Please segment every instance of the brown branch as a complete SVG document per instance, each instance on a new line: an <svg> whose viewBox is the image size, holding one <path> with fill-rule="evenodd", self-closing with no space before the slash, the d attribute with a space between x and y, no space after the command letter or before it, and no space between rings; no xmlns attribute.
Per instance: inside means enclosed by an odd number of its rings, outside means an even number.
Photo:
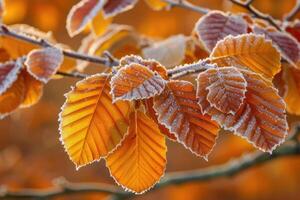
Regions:
<svg viewBox="0 0 300 200"><path fill-rule="evenodd" d="M87 74L83 74L78 72L67 72L57 71L56 74L59 75L66 77L76 78L81 79L87 78L88 76Z"/></svg>
<svg viewBox="0 0 300 200"><path fill-rule="evenodd" d="M92 63L101 64L110 67L116 66L119 64L117 60L112 60L107 57L107 56L103 58L103 57L92 56L84 54L69 50L63 50L63 54L68 57L75 59L87 61ZM24 34L18 33L10 29L6 26L5 25L1 25L0 30L0 35L3 35L21 40L30 43L43 47L50 47L57 48L56 46L43 39L36 39L28 36Z"/></svg>
<svg viewBox="0 0 300 200"><path fill-rule="evenodd" d="M247 154L238 159L232 160L224 164L198 170L165 174L165 176L150 192L160 189L164 187L176 184L183 184L193 182L199 182L224 177L230 177L239 173L249 168L263 164L274 160L280 158L295 155L300 155L300 142L290 141L275 150L273 154L258 152ZM5 199L32 198L51 198L66 195L89 193L99 193L112 194L114 199L128 199L134 195L131 193L125 192L118 188L110 185L91 183L72 183L64 180L55 183L55 187L41 190L37 189L24 189L16 191L10 191L3 187L0 191L0 198Z"/></svg>
<svg viewBox="0 0 300 200"><path fill-rule="evenodd" d="M198 6L195 5L185 0L161 0L169 4L171 8L172 7L179 7L190 10L196 12L197 12L201 14L206 14L210 11L209 9Z"/></svg>
<svg viewBox="0 0 300 200"><path fill-rule="evenodd" d="M289 21L293 19L300 10L300 0L297 0L297 2L293 9L284 17L284 20Z"/></svg>
<svg viewBox="0 0 300 200"><path fill-rule="evenodd" d="M279 26L275 20L274 18L269 15L263 13L259 11L255 8L252 5L253 0L249 0L245 2L241 2L238 0L229 0L234 4L244 8L250 12L250 13L254 15L254 17L265 20L268 22L277 29L277 30L282 31L281 27Z"/></svg>

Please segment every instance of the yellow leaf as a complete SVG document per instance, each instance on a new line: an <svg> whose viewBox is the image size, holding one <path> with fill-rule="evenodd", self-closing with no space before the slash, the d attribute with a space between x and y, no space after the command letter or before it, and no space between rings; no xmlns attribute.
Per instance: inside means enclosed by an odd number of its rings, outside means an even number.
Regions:
<svg viewBox="0 0 300 200"><path fill-rule="evenodd" d="M163 93L161 95L154 97L154 105L153 107L157 114L159 123L164 124L170 131L176 135L178 142L182 143L183 145L197 155L205 158L205 160L215 144L215 142L219 129L217 123L213 122L208 115L202 115L200 107L197 103L196 96L196 92L192 83L185 81L175 81L173 80L168 82Z"/></svg>
<svg viewBox="0 0 300 200"><path fill-rule="evenodd" d="M300 115L300 108L299 104L300 100L300 70L298 70L287 64L288 65L284 65L284 69L283 74L284 80L286 84L286 89L284 97L284 99L287 105L287 111L291 114Z"/></svg>
<svg viewBox="0 0 300 200"><path fill-rule="evenodd" d="M106 158L107 166L115 180L125 188L136 193L142 193L151 188L154 184L160 180L164 173L166 165L166 153L167 149L164 136L160 132L156 123L150 118L140 111L135 111L130 116L130 124L128 132L128 135L117 150Z"/></svg>
<svg viewBox="0 0 300 200"><path fill-rule="evenodd" d="M261 35L247 34L242 35L233 37L234 36L228 36L222 40L217 43L210 56L210 59L214 62L218 64L218 66L233 66L245 68L246 67L250 68L253 71L261 74L268 78L271 78L281 70L280 55L276 48L272 45L271 41L267 40Z"/></svg>
<svg viewBox="0 0 300 200"><path fill-rule="evenodd" d="M102 11L98 13L93 19L91 23L92 30L95 35L98 36L102 35L106 31L108 27L112 22L113 18L112 17L106 18L104 18L103 13Z"/></svg>
<svg viewBox="0 0 300 200"><path fill-rule="evenodd" d="M129 103L127 102L120 101L113 104L111 96L110 97L109 75L103 74L98 74L78 82L74 88L70 92L66 94L66 101L60 114L60 123L61 139L68 154L77 167L78 168L106 156L115 149L118 144L123 140L128 128L128 118L131 107Z"/></svg>
<svg viewBox="0 0 300 200"><path fill-rule="evenodd" d="M152 9L156 10L160 10L168 6L168 5L167 3L160 0L145 0L145 1Z"/></svg>

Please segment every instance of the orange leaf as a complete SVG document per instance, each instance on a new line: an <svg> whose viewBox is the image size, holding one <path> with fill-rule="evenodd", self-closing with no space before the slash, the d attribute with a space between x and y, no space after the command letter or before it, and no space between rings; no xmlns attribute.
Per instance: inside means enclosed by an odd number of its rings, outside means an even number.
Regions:
<svg viewBox="0 0 300 200"><path fill-rule="evenodd" d="M298 70L291 67L293 66L288 65L284 65L283 77L286 84L286 89L284 97L284 99L287 105L287 111L292 114L299 115L300 115L300 108L299 104L300 100L300 70Z"/></svg>
<svg viewBox="0 0 300 200"><path fill-rule="evenodd" d="M18 79L12 84L10 88L7 89L4 93L0 95L0 119L15 111L23 101L24 100L24 96L25 90L24 80L23 76L18 76Z"/></svg>
<svg viewBox="0 0 300 200"><path fill-rule="evenodd" d="M151 188L163 176L166 166L166 153L167 149L164 136L160 132L156 123L146 115L140 111L135 111L130 116L128 135L117 150L111 154L106 158L106 162L111 174L115 180L125 188L136 193L140 194Z"/></svg>
<svg viewBox="0 0 300 200"><path fill-rule="evenodd" d="M236 37L229 36L218 42L216 46L213 50L210 57L212 61L218 64L218 66L234 66L243 68L247 67L254 71L263 75L268 78L271 78L281 70L280 55L276 48L272 45L271 41L267 40L261 35L248 34L244 34Z"/></svg>
<svg viewBox="0 0 300 200"><path fill-rule="evenodd" d="M198 87L206 87L204 88L198 88L197 91L203 91L207 92L207 97L200 93L197 93L197 97L201 99L205 97L210 104L210 106L214 107L220 111L224 113L229 113L234 114L238 111L244 100L245 96L247 83L243 76L243 74L233 67L225 67L219 68L209 69L199 74L197 79ZM205 109L202 113L206 113Z"/></svg>
<svg viewBox="0 0 300 200"><path fill-rule="evenodd" d="M100 11L103 7L106 2L106 0L81 0L78 4L74 5L68 15L66 24L67 30L70 36L72 37L78 34L84 30L84 29L88 24Z"/></svg>
<svg viewBox="0 0 300 200"><path fill-rule="evenodd" d="M119 101L113 104L111 96L110 97L109 75L103 74L98 74L78 82L75 87L70 92L66 94L66 101L60 114L60 125L61 139L68 154L77 167L78 168L106 156L116 148L124 138L128 127L128 118L131 106L128 102Z"/></svg>
<svg viewBox="0 0 300 200"><path fill-rule="evenodd" d="M164 91L160 96L156 96L154 102L154 109L158 115L158 121L166 126L171 132L175 134L179 142L181 142L187 148L197 155L202 156L206 158L211 151L214 145L219 129L218 125L210 119L210 117L206 115L202 115L201 111L196 99L196 92L193 85L186 81L175 81L171 80L173 81L168 82Z"/></svg>
<svg viewBox="0 0 300 200"><path fill-rule="evenodd" d="M15 61L11 61L3 63L0 64L0 95L2 94L15 82L22 67L22 62L19 60Z"/></svg>
<svg viewBox="0 0 300 200"><path fill-rule="evenodd" d="M61 50L56 48L49 47L47 48L34 50L29 53L25 62L28 72L38 80L43 82L46 83L50 80L52 76L56 74L57 71L63 62L63 55Z"/></svg>
<svg viewBox="0 0 300 200"><path fill-rule="evenodd" d="M134 6L138 1L139 0L107 0L107 3L103 6L104 15L106 18L115 16L120 13L127 11L133 8Z"/></svg>
<svg viewBox="0 0 300 200"><path fill-rule="evenodd" d="M24 69L21 73L21 77L22 75L24 79L25 92L24 99L21 105L21 107L29 107L35 104L39 101L43 94L43 83L37 80L32 76Z"/></svg>
<svg viewBox="0 0 300 200"><path fill-rule="evenodd" d="M224 38L229 35L236 36L245 33L247 33L247 29L248 27L246 21L241 17L243 16L235 15L229 15L219 11L212 11L200 18L196 25L195 30L199 39L201 42L209 52L213 50L218 41L223 39Z"/></svg>
<svg viewBox="0 0 300 200"><path fill-rule="evenodd" d="M160 75L156 74L148 68L139 64L132 63L132 64L126 66L118 70L118 72L112 77L111 82L111 86L112 88L111 93L113 97L114 102L120 100L131 100L146 99L157 95L161 93L164 89L165 85L165 81Z"/></svg>
<svg viewBox="0 0 300 200"><path fill-rule="evenodd" d="M203 98L199 98L199 104L204 111L205 111L225 129L232 131L236 134L246 139L256 147L263 151L272 152L277 146L283 142L287 134L288 125L287 124L285 110L285 104L282 98L278 94L277 90L273 86L271 82L267 81L260 75L250 71L244 70L239 70L242 72L247 84L247 91L245 95L244 103L234 115L224 113L217 109L210 106L210 104L205 98L209 93L204 89L209 86L209 80L203 80L197 84L199 84L197 94Z"/></svg>

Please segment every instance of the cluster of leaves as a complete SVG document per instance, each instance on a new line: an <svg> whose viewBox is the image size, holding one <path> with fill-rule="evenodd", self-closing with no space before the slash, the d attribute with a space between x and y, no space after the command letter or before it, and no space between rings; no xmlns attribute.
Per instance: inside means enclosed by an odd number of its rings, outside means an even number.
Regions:
<svg viewBox="0 0 300 200"><path fill-rule="evenodd" d="M261 20L255 19L245 14L231 14L213 11L200 18L190 36L177 35L162 41L154 42L135 33L131 27L120 25L110 24L112 17L133 7L138 0L83 0L73 7L67 19L67 29L71 37L87 29L92 29L91 33L83 41L79 53L101 56L105 50L109 50L116 56L121 58L118 66L114 66L110 72L92 75L77 83L66 96L66 101L59 116L61 140L67 153L78 168L104 158L112 176L123 187L135 193L142 193L154 185L163 176L166 165L166 138L179 142L196 155L207 159L215 144L220 129L222 128L246 139L259 149L270 153L283 142L287 135L286 104L288 112L300 115L298 103L300 99L299 34L299 23L284 25L284 31L280 31ZM38 31L30 32L28 27L16 26L15 32L32 37L42 38L46 45L42 48L4 35L0 39L1 60L0 75L0 116L6 115L20 106L33 104L40 98L43 84L48 82L59 71L69 71L74 69L63 53L66 47L56 43L53 38ZM164 8L167 4L158 0L147 0L156 9ZM189 74L197 74L196 80L183 80L179 78ZM84 70L88 63L80 60L77 64L77 70ZM272 82L286 82L276 89ZM22 46L18 51L15 46Z"/></svg>

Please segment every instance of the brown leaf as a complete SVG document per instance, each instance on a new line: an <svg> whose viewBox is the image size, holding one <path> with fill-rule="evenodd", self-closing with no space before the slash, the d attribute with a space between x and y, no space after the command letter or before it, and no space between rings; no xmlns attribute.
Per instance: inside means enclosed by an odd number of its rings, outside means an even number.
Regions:
<svg viewBox="0 0 300 200"><path fill-rule="evenodd" d="M148 68L139 64L132 63L132 64L126 66L119 69L117 73L112 77L111 82L111 89L112 87L111 93L113 97L113 101L124 100L134 100L147 99L154 96L158 95L164 90L165 84L165 80L158 74L156 74Z"/></svg>
<svg viewBox="0 0 300 200"><path fill-rule="evenodd" d="M105 18L116 16L116 15L129 10L133 8L134 6L138 1L139 0L107 0L107 3L106 3L103 8Z"/></svg>
<svg viewBox="0 0 300 200"><path fill-rule="evenodd" d="M50 80L52 76L56 74L57 71L60 67L63 62L63 54L61 50L57 48L48 47L48 48L34 50L29 53L25 62L28 72L38 80L43 82L46 83Z"/></svg>
<svg viewBox="0 0 300 200"><path fill-rule="evenodd" d="M172 80L168 82L164 91L160 96L156 96L154 102L154 109L158 116L158 121L167 127L170 131L176 135L178 142L182 143L183 145L197 155L206 158L211 151L214 145L219 129L218 125L210 119L210 117L206 115L202 115L201 111L196 99L196 92L193 85L186 81L174 81Z"/></svg>
<svg viewBox="0 0 300 200"><path fill-rule="evenodd" d="M241 17L243 16L235 15L231 15L218 11L211 11L211 12L200 18L200 19L197 23L195 28L195 32L197 33L199 40L203 43L205 47L209 52L213 50L218 41L224 39L227 35L236 36L245 33L247 33L247 27L248 29L247 22Z"/></svg>
<svg viewBox="0 0 300 200"><path fill-rule="evenodd" d="M204 89L209 86L209 80L202 79L201 82L198 82L197 94L202 96L200 97L198 102L202 109L221 125L224 129L232 131L237 135L246 139L256 147L263 151L271 152L279 145L283 142L287 134L288 125L287 124L285 110L285 104L282 98L278 94L277 90L273 86L271 82L267 81L260 75L247 70L240 70L242 73L247 83L247 91L245 95L244 103L234 115L224 113L213 107L211 107L209 102L204 97L208 95L208 91Z"/></svg>
<svg viewBox="0 0 300 200"><path fill-rule="evenodd" d="M16 60L18 61L10 61L3 63L0 64L0 95L4 93L13 83L17 80L19 72L20 72L22 67L22 63L21 60Z"/></svg>

